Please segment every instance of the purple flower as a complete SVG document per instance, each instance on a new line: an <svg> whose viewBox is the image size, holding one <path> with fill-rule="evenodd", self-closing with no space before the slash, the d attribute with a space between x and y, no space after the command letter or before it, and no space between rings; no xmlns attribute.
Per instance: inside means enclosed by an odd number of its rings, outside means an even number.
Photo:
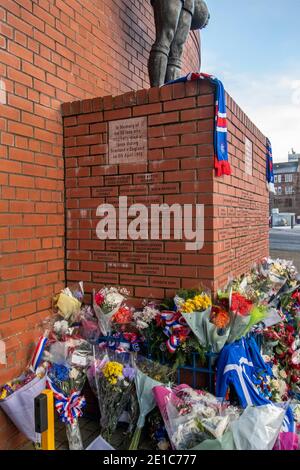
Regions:
<svg viewBox="0 0 300 470"><path fill-rule="evenodd" d="M130 380L128 381L132 381L134 379L135 375L135 369L131 367L128 365L126 365L123 369L123 374L124 378Z"/></svg>

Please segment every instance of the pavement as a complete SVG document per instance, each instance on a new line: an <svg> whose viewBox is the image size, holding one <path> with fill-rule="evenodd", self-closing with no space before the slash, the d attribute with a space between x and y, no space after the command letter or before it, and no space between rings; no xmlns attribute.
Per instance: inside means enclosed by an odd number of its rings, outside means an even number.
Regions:
<svg viewBox="0 0 300 470"><path fill-rule="evenodd" d="M84 450L100 435L100 427L99 418L93 418L89 416L79 418L79 423ZM119 450L127 450L129 446L131 438L126 431L128 426L126 423L119 423L117 428L113 435L110 443L113 448ZM55 450L69 450L65 427L65 424L59 421L55 414ZM152 442L146 434L142 434L139 449L150 450L154 448ZM34 444L32 442L28 441L25 445L17 450L35 450Z"/></svg>
<svg viewBox="0 0 300 470"><path fill-rule="evenodd" d="M293 229L284 227L274 228L270 229L270 256L274 258L280 258L284 259L293 260L295 265L300 273L300 225L296 225Z"/></svg>

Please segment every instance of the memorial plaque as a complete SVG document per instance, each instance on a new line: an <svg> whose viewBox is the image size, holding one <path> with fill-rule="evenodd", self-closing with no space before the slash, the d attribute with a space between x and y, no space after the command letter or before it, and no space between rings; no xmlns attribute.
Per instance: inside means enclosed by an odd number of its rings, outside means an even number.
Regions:
<svg viewBox="0 0 300 470"><path fill-rule="evenodd" d="M251 141L247 138L245 138L245 173L251 176L252 176L253 172L253 145Z"/></svg>
<svg viewBox="0 0 300 470"><path fill-rule="evenodd" d="M179 190L179 188L178 184L174 183L165 183L163 184L156 184L150 185L150 189L151 193L158 194L164 194L173 193L177 194Z"/></svg>
<svg viewBox="0 0 300 470"><path fill-rule="evenodd" d="M131 175L119 175L117 176L106 176L105 179L105 185L107 186L118 185L122 185L131 184L132 182L132 180Z"/></svg>
<svg viewBox="0 0 300 470"><path fill-rule="evenodd" d="M180 264L180 255L178 254L150 254L150 261L152 262L166 264Z"/></svg>
<svg viewBox="0 0 300 470"><path fill-rule="evenodd" d="M180 279L178 278L170 278L164 277L166 278L155 277L151 277L151 285L157 287L173 288L178 289L180 286Z"/></svg>
<svg viewBox="0 0 300 470"><path fill-rule="evenodd" d="M145 252L162 252L163 250L163 242L157 241L135 241L135 251L140 252L138 251Z"/></svg>
<svg viewBox="0 0 300 470"><path fill-rule="evenodd" d="M142 286L148 286L148 278L144 276L142 276L130 275L120 274L120 283L122 284Z"/></svg>
<svg viewBox="0 0 300 470"><path fill-rule="evenodd" d="M152 204L162 204L163 202L163 196L139 196L134 199L135 204L136 203L143 204L143 205L148 206Z"/></svg>
<svg viewBox="0 0 300 470"><path fill-rule="evenodd" d="M137 265L136 268L136 273L138 274L163 276L165 274L164 272L164 268L163 266L155 265Z"/></svg>
<svg viewBox="0 0 300 470"><path fill-rule="evenodd" d="M137 254L133 253L120 253L120 261L123 262L142 263L147 263L148 261L148 254L141 253Z"/></svg>
<svg viewBox="0 0 300 470"><path fill-rule="evenodd" d="M133 274L134 272L134 266L133 264L123 263L109 263L108 262L107 267L108 272L125 273Z"/></svg>
<svg viewBox="0 0 300 470"><path fill-rule="evenodd" d="M95 197L109 197L118 196L118 187L116 186L108 186L110 187L106 187L92 188L92 196Z"/></svg>
<svg viewBox="0 0 300 470"><path fill-rule="evenodd" d="M162 182L163 178L163 174L162 172L160 173L148 173L136 175L134 177L134 182L135 184L152 183L158 183Z"/></svg>
<svg viewBox="0 0 300 470"><path fill-rule="evenodd" d="M119 279L118 274L102 273L94 273L96 272L92 273L93 281L94 282L101 283L102 285L109 284L117 284L119 283Z"/></svg>
<svg viewBox="0 0 300 470"><path fill-rule="evenodd" d="M118 262L118 253L110 252L93 252L93 259L97 261L114 262Z"/></svg>
<svg viewBox="0 0 300 470"><path fill-rule="evenodd" d="M140 117L138 118L126 119L115 121L109 121L109 164L115 164L127 163L146 162L147 160L147 117Z"/></svg>
<svg viewBox="0 0 300 470"><path fill-rule="evenodd" d="M107 239L106 244L106 250L111 251L117 251L121 252L126 251L132 251L133 247L133 245L131 241L108 241Z"/></svg>

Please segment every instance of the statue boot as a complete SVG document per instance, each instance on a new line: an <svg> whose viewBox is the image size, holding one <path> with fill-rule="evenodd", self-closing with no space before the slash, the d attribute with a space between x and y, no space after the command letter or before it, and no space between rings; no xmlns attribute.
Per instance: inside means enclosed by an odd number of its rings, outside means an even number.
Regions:
<svg viewBox="0 0 300 470"><path fill-rule="evenodd" d="M165 82L166 73L168 64L168 60L169 48L165 46L156 47L155 44L151 50L148 63L148 66L150 82L151 87L162 86Z"/></svg>
<svg viewBox="0 0 300 470"><path fill-rule="evenodd" d="M181 58L169 57L165 79L165 83L175 80L181 76Z"/></svg>

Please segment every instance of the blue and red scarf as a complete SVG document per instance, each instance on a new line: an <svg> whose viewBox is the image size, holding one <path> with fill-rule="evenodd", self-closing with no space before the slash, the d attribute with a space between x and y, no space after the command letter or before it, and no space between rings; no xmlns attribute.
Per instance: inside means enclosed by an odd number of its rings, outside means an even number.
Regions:
<svg viewBox="0 0 300 470"><path fill-rule="evenodd" d="M227 123L226 104L225 90L222 82L215 77L204 73L190 73L185 76L171 82L168 82L166 85L173 83L184 82L202 79L210 81L215 87L215 119L214 142L215 155L214 160L214 165L216 173L216 176L231 175L231 168L228 159Z"/></svg>
<svg viewBox="0 0 300 470"><path fill-rule="evenodd" d="M266 144L266 176L268 187L270 192L275 193L274 180L273 162L272 153L272 148L270 140L267 137Z"/></svg>

